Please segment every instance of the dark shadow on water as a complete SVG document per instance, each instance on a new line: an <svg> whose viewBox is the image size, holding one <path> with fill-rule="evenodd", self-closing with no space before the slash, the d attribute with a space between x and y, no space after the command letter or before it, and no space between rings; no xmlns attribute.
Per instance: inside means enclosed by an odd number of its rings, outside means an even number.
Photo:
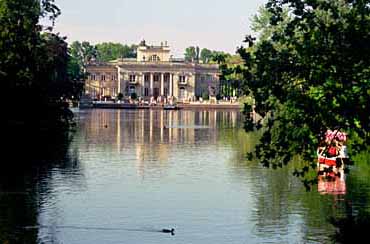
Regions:
<svg viewBox="0 0 370 244"><path fill-rule="evenodd" d="M5 142L2 147L4 153L0 165L0 243L38 243L38 228L26 230L20 226L37 226L40 207L43 198L50 189L50 182L49 182L51 171L56 169L72 169L79 170L79 162L76 154L72 153L69 147L73 133L47 132L32 130L9 128L4 134ZM62 172L73 172L73 170L62 170Z"/></svg>
<svg viewBox="0 0 370 244"><path fill-rule="evenodd" d="M355 216L350 214L348 216L340 218L331 218L330 221L336 229L336 233L332 236L334 243L366 243L368 238L368 233L370 229L370 214L365 212L361 212Z"/></svg>

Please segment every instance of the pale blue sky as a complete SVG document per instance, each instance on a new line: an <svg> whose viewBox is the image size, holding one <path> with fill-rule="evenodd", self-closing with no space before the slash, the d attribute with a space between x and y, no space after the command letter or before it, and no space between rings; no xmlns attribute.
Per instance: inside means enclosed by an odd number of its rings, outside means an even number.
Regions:
<svg viewBox="0 0 370 244"><path fill-rule="evenodd" d="M138 43L144 38L148 44L158 45L163 41L168 41L174 55L178 57L182 56L185 48L192 45L197 45L201 48L205 47L214 50L218 50L235 53L236 47L241 45L245 35L250 32L250 19L257 11L258 7L264 4L267 0L56 0L56 4L61 8L62 14L57 20L55 30L68 37L67 41L71 42L77 40L82 41L86 40L94 44L100 42L120 42L126 44Z"/></svg>

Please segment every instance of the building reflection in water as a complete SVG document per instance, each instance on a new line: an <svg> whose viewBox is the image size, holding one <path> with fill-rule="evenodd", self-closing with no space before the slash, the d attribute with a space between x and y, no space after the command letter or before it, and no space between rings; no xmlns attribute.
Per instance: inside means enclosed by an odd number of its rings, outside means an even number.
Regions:
<svg viewBox="0 0 370 244"><path fill-rule="evenodd" d="M163 168L167 167L168 162L171 155L171 151L188 144L196 144L201 147L203 142L216 144L219 136L218 128L233 128L241 126L241 113L236 110L226 110L222 111L216 110L182 110L178 111L164 110L92 110L86 113L90 113L82 123L85 130L87 147L91 147L110 148L106 145L113 144L118 153L125 154L128 150L124 149L135 147L137 172L142 176L145 174L145 170L156 167Z"/></svg>

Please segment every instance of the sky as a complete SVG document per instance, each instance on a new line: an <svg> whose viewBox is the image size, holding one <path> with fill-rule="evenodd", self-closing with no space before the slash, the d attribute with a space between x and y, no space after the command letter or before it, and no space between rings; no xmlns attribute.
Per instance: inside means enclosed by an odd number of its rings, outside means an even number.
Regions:
<svg viewBox="0 0 370 244"><path fill-rule="evenodd" d="M193 46L231 53L235 53L237 47L242 45L242 40L246 34L251 33L250 26L250 19L256 14L259 7L265 4L266 0L55 0L62 13L56 21L55 31L67 37L67 42L80 41L88 41L93 44L104 42L119 42L123 44L137 44L144 38L149 45L158 45L162 42L168 42L175 57L182 57L186 47Z"/></svg>

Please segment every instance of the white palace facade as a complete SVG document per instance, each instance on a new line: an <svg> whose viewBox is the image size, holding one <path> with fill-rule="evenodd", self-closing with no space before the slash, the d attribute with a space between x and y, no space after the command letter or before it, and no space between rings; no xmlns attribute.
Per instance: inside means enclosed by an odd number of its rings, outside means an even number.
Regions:
<svg viewBox="0 0 370 244"><path fill-rule="evenodd" d="M178 101L188 101L193 100L206 94L213 96L217 95L219 91L219 66L216 64L203 64L195 62L187 62L173 59L170 53L169 45L151 46L146 45L145 41L142 41L137 49L137 59L120 59L105 63L92 63L87 66L88 78L85 83L85 92L90 95L93 99L101 99L105 97L116 98L120 92L125 97L129 97L134 93L143 99L148 100L153 97L173 98Z"/></svg>

